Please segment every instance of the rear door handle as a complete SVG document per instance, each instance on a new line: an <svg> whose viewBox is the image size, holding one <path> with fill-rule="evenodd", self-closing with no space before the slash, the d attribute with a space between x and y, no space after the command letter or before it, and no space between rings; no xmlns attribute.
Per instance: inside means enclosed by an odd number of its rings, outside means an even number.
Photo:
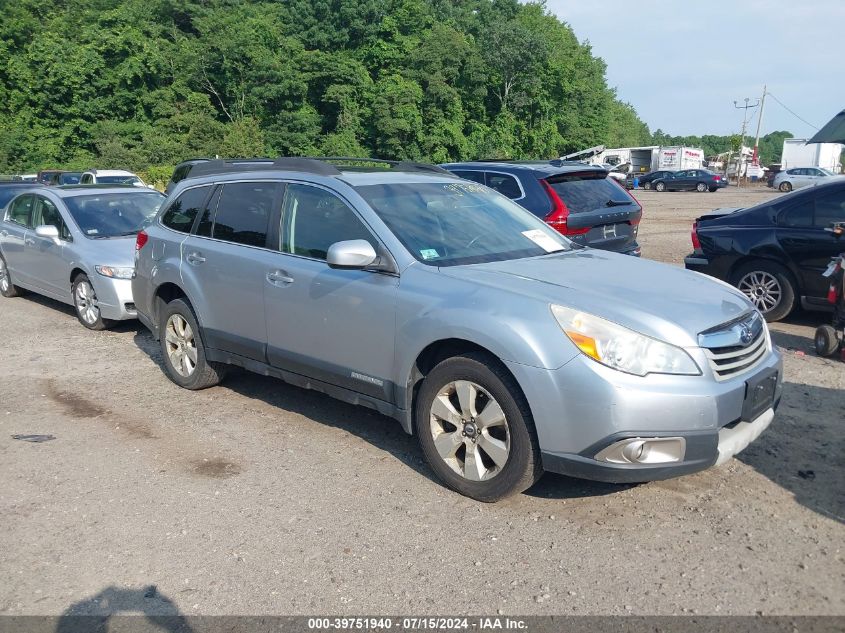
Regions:
<svg viewBox="0 0 845 633"><path fill-rule="evenodd" d="M0 237L7 238L9 235L8 231L4 229L5 230L0 231Z"/></svg>
<svg viewBox="0 0 845 633"><path fill-rule="evenodd" d="M25 238L25 245L31 246L35 246L36 244L35 240L30 238Z"/></svg>
<svg viewBox="0 0 845 633"><path fill-rule="evenodd" d="M292 284L295 280L284 271L276 270L267 273L266 278L271 284L279 286L286 286Z"/></svg>
<svg viewBox="0 0 845 633"><path fill-rule="evenodd" d="M187 254L186 259L189 264L198 265L204 263L207 259L197 252L192 252Z"/></svg>

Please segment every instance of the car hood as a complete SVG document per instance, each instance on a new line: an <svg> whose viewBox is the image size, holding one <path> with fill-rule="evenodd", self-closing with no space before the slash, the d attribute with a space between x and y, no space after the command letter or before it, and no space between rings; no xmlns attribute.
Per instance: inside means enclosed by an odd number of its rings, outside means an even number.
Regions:
<svg viewBox="0 0 845 633"><path fill-rule="evenodd" d="M477 284L483 284L517 295L528 296L552 304L559 304L596 315L645 334L679 346L698 347L698 333L737 319L754 309L745 296L729 285L704 275L661 263L594 249L584 249L542 257L445 268L440 270L445 274Z"/></svg>
<svg viewBox="0 0 845 633"><path fill-rule="evenodd" d="M134 254L136 235L111 238L93 239L82 238L85 242L85 258L89 260L91 265L106 265L120 267L134 267Z"/></svg>

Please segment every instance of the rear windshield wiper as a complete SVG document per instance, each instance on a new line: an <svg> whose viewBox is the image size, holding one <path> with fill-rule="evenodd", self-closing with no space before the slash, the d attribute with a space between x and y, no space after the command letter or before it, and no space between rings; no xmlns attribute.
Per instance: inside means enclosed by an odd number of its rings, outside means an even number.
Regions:
<svg viewBox="0 0 845 633"><path fill-rule="evenodd" d="M608 200L605 206L607 207L626 206L632 203L629 202L631 201L612 200Z"/></svg>

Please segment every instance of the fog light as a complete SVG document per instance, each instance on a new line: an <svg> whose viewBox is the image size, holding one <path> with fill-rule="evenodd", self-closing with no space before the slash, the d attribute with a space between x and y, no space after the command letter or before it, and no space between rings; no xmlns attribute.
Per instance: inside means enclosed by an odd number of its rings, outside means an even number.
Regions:
<svg viewBox="0 0 845 633"><path fill-rule="evenodd" d="M667 437L663 438L630 438L619 441L605 448L595 456L595 460L621 464L637 464L650 465L670 463L683 461L685 453L685 439L681 437Z"/></svg>

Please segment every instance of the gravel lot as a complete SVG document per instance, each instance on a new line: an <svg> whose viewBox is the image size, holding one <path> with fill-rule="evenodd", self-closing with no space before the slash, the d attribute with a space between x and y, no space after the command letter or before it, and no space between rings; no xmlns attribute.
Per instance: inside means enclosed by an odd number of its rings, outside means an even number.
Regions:
<svg viewBox="0 0 845 633"><path fill-rule="evenodd" d="M548 474L528 493L495 505L483 505L449 492L432 479L416 443L392 420L265 377L236 372L221 386L196 394L179 389L160 372L158 346L141 326L131 322L104 334L84 331L66 306L32 296L0 302L0 329L4 334L0 377L0 614L100 613L106 610L180 611L187 614L671 614L845 614L845 442L845 365L813 356L812 331L827 315L801 315L773 328L786 360L785 397L773 425L756 444L725 466L680 479L635 486L603 485ZM771 194L761 190L737 192L733 188L712 194L636 192L645 209L640 235L645 256L678 265L689 251L691 219L715 206L743 206ZM13 434L52 434L55 440L39 443L12 440Z"/></svg>

